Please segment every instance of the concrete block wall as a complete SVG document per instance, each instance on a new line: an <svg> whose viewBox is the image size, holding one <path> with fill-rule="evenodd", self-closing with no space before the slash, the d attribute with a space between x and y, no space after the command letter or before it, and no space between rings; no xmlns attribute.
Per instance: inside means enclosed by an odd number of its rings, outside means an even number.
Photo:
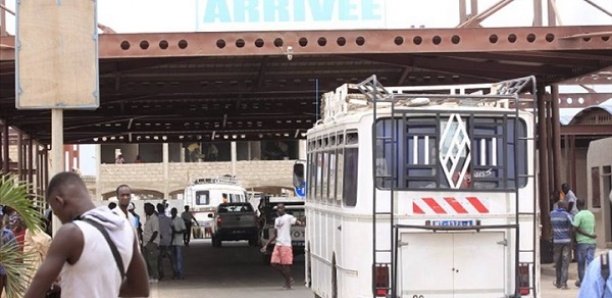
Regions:
<svg viewBox="0 0 612 298"><path fill-rule="evenodd" d="M265 186L271 186L292 187L292 171L295 160L278 160L276 161L252 161L222 162L180 163L171 163L165 164L159 163L123 164L101 164L97 185L97 198L101 198L102 194L114 191L119 184L128 184L134 189L157 191L166 195L174 191L182 190L197 178L216 177L232 173L235 165L235 174L241 185L246 188Z"/></svg>

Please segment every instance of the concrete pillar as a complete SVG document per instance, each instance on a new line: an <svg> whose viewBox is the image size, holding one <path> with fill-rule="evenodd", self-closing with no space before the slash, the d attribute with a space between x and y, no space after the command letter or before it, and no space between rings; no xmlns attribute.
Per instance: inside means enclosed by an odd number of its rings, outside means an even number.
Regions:
<svg viewBox="0 0 612 298"><path fill-rule="evenodd" d="M555 190L560 190L562 182L561 181L561 147L560 124L560 119L559 96L559 89L557 84L551 86L551 99L552 121L552 145L553 167L553 185Z"/></svg>
<svg viewBox="0 0 612 298"><path fill-rule="evenodd" d="M96 190L95 192L96 200L102 200L101 179L101 146L102 145L99 144L95 145L95 152L96 164L95 162L96 168Z"/></svg>
<svg viewBox="0 0 612 298"><path fill-rule="evenodd" d="M232 141L231 144L231 159L232 175L234 176L236 175L236 171L237 153L237 146L235 141Z"/></svg>
<svg viewBox="0 0 612 298"><path fill-rule="evenodd" d="M307 142L306 140L299 140L298 147L299 145L299 154L298 158L301 160L306 160L307 158L306 150Z"/></svg>
<svg viewBox="0 0 612 298"><path fill-rule="evenodd" d="M2 157L3 162L2 169L3 167L3 172L8 173L10 165L9 160L10 159L9 154L9 125L5 120L3 127L2 141L3 151L2 149L3 159Z"/></svg>
<svg viewBox="0 0 612 298"><path fill-rule="evenodd" d="M34 157L33 153L34 147L34 143L32 137L33 136L28 136L27 149L27 155L28 153L27 161L28 159L27 168L27 181L31 190L34 191L33 186L34 178L33 174L34 166Z"/></svg>
<svg viewBox="0 0 612 298"><path fill-rule="evenodd" d="M54 175L64 171L64 151L63 114L63 109L51 109L51 138L52 142L51 153L51 169L50 174L53 178ZM54 236L60 227L61 223L58 218L54 214L52 223L53 231Z"/></svg>
<svg viewBox="0 0 612 298"><path fill-rule="evenodd" d="M547 121L547 118L545 92L545 87L542 85L538 85L537 93L538 117L538 147L539 173L540 177L538 186L540 198L539 199L541 213L542 233L542 239L546 241L552 241L552 228L550 224L549 209L550 211L549 200L550 197L549 192L548 153Z"/></svg>
<svg viewBox="0 0 612 298"><path fill-rule="evenodd" d="M50 161L51 159L50 175L53 176L58 173L64 171L64 147L63 140L64 136L63 131L63 110L59 109L51 109L52 120L51 135L52 140Z"/></svg>
<svg viewBox="0 0 612 298"><path fill-rule="evenodd" d="M164 185L164 197L165 199L169 199L169 144L167 143L163 143L163 148L162 152L163 158L163 165Z"/></svg>

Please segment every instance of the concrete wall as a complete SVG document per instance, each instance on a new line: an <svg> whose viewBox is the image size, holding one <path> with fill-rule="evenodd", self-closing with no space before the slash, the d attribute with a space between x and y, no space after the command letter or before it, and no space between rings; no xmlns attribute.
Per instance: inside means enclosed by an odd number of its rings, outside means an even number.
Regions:
<svg viewBox="0 0 612 298"><path fill-rule="evenodd" d="M199 163L166 163L112 164L101 164L97 183L98 189L96 197L101 198L102 194L113 191L121 184L128 184L134 189L158 191L167 195L171 192L184 189L196 178L221 176L227 174L232 174L232 162L201 162ZM276 161L235 161L235 174L242 186L246 188L266 186L275 186L292 187L292 171L295 160L280 160Z"/></svg>

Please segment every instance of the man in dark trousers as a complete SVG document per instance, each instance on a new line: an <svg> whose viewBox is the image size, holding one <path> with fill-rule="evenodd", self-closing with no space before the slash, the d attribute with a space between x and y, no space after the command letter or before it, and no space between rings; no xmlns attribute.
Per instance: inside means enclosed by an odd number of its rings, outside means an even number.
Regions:
<svg viewBox="0 0 612 298"><path fill-rule="evenodd" d="M570 215L567 211L568 205L567 201L558 201L558 208L552 211L550 215L552 225L553 233L554 254L553 256L555 264L556 276L555 286L560 289L567 289L568 269L570 260L572 220Z"/></svg>

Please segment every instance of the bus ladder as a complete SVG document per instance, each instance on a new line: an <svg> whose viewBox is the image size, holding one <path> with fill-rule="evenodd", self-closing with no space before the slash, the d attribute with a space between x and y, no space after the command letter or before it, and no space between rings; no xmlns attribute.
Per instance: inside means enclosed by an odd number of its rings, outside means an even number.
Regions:
<svg viewBox="0 0 612 298"><path fill-rule="evenodd" d="M535 153L533 157L533 172L529 172L529 167L526 168L528 174L519 174L518 167L518 150L514 149L514 172L516 175L515 185L516 215L515 219L516 223L516 237L515 250L516 254L515 281L515 295L517 298L522 296L521 289L526 289L536 297L536 249L536 241L539 241L536 234L537 224L537 208L536 204L537 192L534 186L532 212L520 212L519 205L519 187L521 179L532 180L535 187L536 179L535 170L536 160ZM536 80L534 76L530 76L502 82L503 87L497 94L514 94L514 110L515 114L514 131L514 145L516 149L519 142L525 142L528 148L528 142L533 142L534 149L537 140L535 133L532 133L533 137L518 137L518 124L520 107L519 94L530 82L532 87L532 95L537 99L537 93ZM531 218L533 235L532 244L532 249L524 250L520 248L520 221L523 216L527 216ZM520 270L526 265L530 273L531 280L525 281L529 283L527 287L521 287L522 283ZM532 130L536 128L537 105L533 101L532 106ZM525 253L530 254L530 261L521 261L521 254Z"/></svg>
<svg viewBox="0 0 612 298"><path fill-rule="evenodd" d="M373 160L373 175L374 181L372 197L373 198L372 239L373 243L372 284L373 298L381 297L395 298L397 294L397 268L395 260L397 253L397 248L395 236L394 201L395 190L398 177L397 178L398 143L397 123L392 122L390 136L379 136L376 125L377 115L377 104L383 103L391 109L391 119L394 119L395 111L395 101L393 95L384 88L377 80L376 76L372 76L360 86L362 93L372 102L373 108L372 154ZM378 150L382 150L381 154L385 154L385 148L390 145L391 163L388 172L382 175L378 170L377 164ZM384 190L389 193L388 206L383 207L377 199L377 182L390 186ZM389 241L377 241L377 232L381 231L378 227L382 225L382 219L389 221L384 228L384 233L388 234Z"/></svg>

